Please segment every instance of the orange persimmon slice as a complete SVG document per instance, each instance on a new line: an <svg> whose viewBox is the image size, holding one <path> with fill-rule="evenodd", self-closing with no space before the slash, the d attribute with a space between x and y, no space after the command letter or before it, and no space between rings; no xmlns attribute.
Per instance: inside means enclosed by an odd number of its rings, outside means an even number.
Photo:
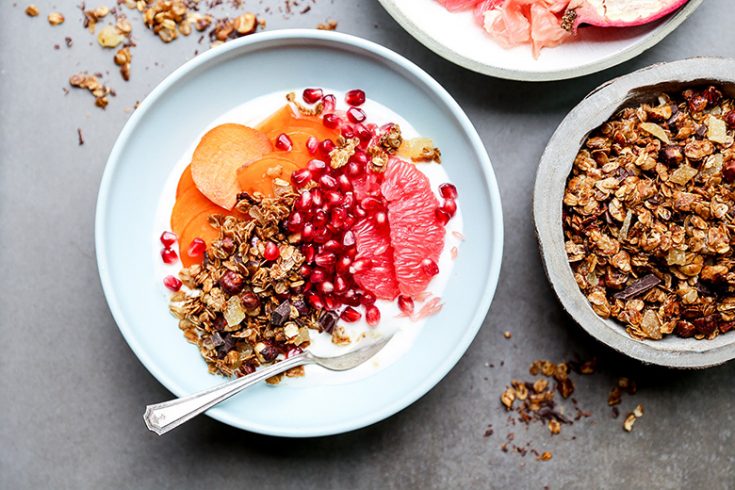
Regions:
<svg viewBox="0 0 735 490"><path fill-rule="evenodd" d="M270 197L274 196L274 179L279 178L288 182L292 172L299 168L289 160L279 156L280 152L273 152L258 160L253 162L246 166L242 167L238 170L238 179L241 191L253 195L255 192L259 192L265 196Z"/></svg>
<svg viewBox="0 0 735 490"><path fill-rule="evenodd" d="M191 174L196 187L210 200L219 206L229 210L236 204L236 197L240 190L237 178L237 169L259 158L271 151L271 143L263 132L243 125L229 123L220 125L212 129L203 136L193 154L191 166Z"/></svg>
<svg viewBox="0 0 735 490"><path fill-rule="evenodd" d="M182 194L178 196L172 209L170 222L172 231L179 235L194 217L207 210L212 214L228 214L227 210L216 205L207 198L194 186L193 186Z"/></svg>

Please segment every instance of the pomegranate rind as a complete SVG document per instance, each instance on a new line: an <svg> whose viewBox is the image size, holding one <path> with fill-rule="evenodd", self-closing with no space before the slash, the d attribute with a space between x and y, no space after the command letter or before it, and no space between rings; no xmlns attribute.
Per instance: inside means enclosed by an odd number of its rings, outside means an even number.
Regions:
<svg viewBox="0 0 735 490"><path fill-rule="evenodd" d="M444 247L445 229L436 219L435 210L439 203L431 188L429 179L412 164L399 159L393 158L389 163L385 172L381 192L388 202L388 221L390 225L390 242L393 248L393 263L400 293L413 296L424 291L433 277L425 272L421 264L424 259L428 258L437 262Z"/></svg>
<svg viewBox="0 0 735 490"><path fill-rule="evenodd" d="M361 272L355 272L354 278L358 285L365 290L371 292L379 299L393 300L399 294L399 288L393 263L393 252L388 231L378 229L371 218L365 218L354 225L352 230L355 235L357 254L354 260L372 260L373 264L371 268Z"/></svg>
<svg viewBox="0 0 735 490"><path fill-rule="evenodd" d="M622 27L643 25L657 20L677 10L686 4L689 0L651 0L647 1L635 0L573 0L569 3L568 11L573 11L576 15L573 25L575 30L580 24L585 24L603 27Z"/></svg>

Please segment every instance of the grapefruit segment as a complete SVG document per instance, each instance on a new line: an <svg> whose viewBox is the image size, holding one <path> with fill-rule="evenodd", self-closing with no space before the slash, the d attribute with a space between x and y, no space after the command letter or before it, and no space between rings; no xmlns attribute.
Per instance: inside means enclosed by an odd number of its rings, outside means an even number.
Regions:
<svg viewBox="0 0 735 490"><path fill-rule="evenodd" d="M379 299L393 300L398 294L399 290L393 265L393 249L390 242L390 236L387 230L381 230L376 227L372 219L368 217L356 223L352 229L355 235L357 252L355 260L370 260L373 264L366 271L355 272L354 278L358 285L365 290L371 292Z"/></svg>
<svg viewBox="0 0 735 490"><path fill-rule="evenodd" d="M229 210L236 204L236 196L241 191L237 179L237 170L241 167L271 151L271 144L266 135L261 131L238 124L226 123L213 128L202 137L192 157L191 172L193 180L199 190L214 203Z"/></svg>
<svg viewBox="0 0 735 490"><path fill-rule="evenodd" d="M428 178L412 164L398 159L391 159L384 175L384 181L381 186L381 192L388 202L388 220L390 224L390 240L394 250L394 268L400 292L408 296L413 296L425 290L433 276L427 273L421 263L426 257L437 263L444 246L444 227L436 220L435 211L439 203L432 190Z"/></svg>

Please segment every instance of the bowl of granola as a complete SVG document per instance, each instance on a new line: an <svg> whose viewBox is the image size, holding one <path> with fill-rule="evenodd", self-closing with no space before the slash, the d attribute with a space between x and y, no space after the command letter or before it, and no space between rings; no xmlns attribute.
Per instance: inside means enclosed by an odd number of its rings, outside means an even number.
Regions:
<svg viewBox="0 0 735 490"><path fill-rule="evenodd" d="M213 49L182 66L153 91L129 120L113 149L104 174L97 207L96 240L100 276L111 311L125 339L150 372L179 397L284 360L306 348L319 355L339 355L377 337L392 336L388 345L371 361L351 371L336 373L312 366L290 370L209 411L209 416L239 428L272 435L300 437L334 434L360 428L392 415L430 390L460 358L481 326L495 289L502 250L502 221L498 191L487 154L474 128L452 98L421 69L385 48L348 35L310 30L286 30L254 35ZM314 65L333 67L315 75Z"/></svg>
<svg viewBox="0 0 735 490"><path fill-rule="evenodd" d="M733 145L735 118L735 59L698 58L654 65L608 82L591 93L568 115L551 138L538 169L534 198L534 217L542 256L549 280L565 309L589 333L610 347L647 363L680 368L704 368L735 359L735 256L732 248L735 210L735 149Z"/></svg>

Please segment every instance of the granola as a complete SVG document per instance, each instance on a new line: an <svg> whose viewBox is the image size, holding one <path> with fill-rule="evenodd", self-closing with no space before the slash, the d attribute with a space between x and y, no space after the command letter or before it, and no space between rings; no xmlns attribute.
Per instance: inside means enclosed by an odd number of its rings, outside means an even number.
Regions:
<svg viewBox="0 0 735 490"><path fill-rule="evenodd" d="M735 125L735 101L724 96L717 86L688 89L677 95L661 94L656 100L623 109L588 136L576 157L565 191L563 221L566 252L577 283L598 316L619 320L632 338L659 340L671 334L707 340L730 331L735 325L735 257L732 250L735 167L733 132Z"/></svg>

